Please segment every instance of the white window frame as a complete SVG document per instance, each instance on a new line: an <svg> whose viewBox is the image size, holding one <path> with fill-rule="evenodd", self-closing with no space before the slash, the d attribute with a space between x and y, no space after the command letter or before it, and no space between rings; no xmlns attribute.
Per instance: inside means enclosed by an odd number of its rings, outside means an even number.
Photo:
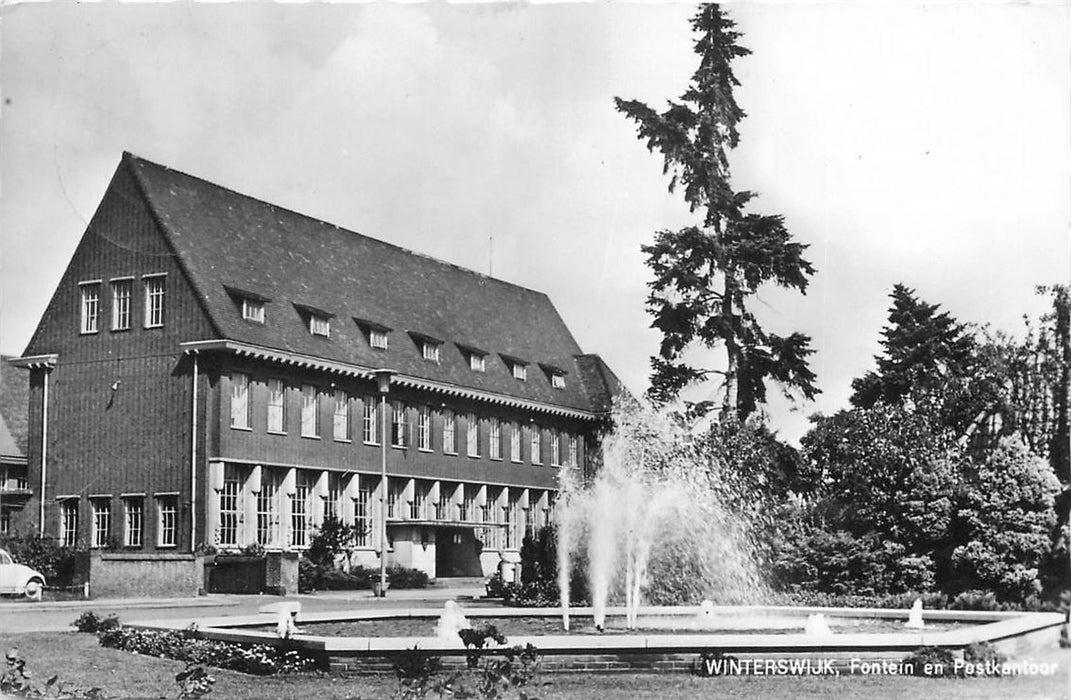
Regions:
<svg viewBox="0 0 1071 700"><path fill-rule="evenodd" d="M334 395L333 428L333 437L335 441L342 442L351 442L350 429L350 399L348 394L341 390L335 390Z"/></svg>
<svg viewBox="0 0 1071 700"><path fill-rule="evenodd" d="M310 334L330 338L330 318L317 313L310 313L308 317L308 326Z"/></svg>
<svg viewBox="0 0 1071 700"><path fill-rule="evenodd" d="M422 355L423 359L437 363L440 362L440 351L441 343L428 340L425 340L421 342L422 348Z"/></svg>
<svg viewBox="0 0 1071 700"><path fill-rule="evenodd" d="M457 424L457 420L455 412L449 408L442 411L442 447L444 454L457 455L457 444L456 440Z"/></svg>
<svg viewBox="0 0 1071 700"><path fill-rule="evenodd" d="M173 494L158 494L156 498L157 504L157 548L172 548L177 546L178 540L178 496Z"/></svg>
<svg viewBox="0 0 1071 700"><path fill-rule="evenodd" d="M474 353L469 353L469 366L472 371L481 372L486 372L486 355L472 352Z"/></svg>
<svg viewBox="0 0 1071 700"><path fill-rule="evenodd" d="M75 498L68 498L60 502L60 542L62 546L69 547L74 547L77 545L79 513L79 499Z"/></svg>
<svg viewBox="0 0 1071 700"><path fill-rule="evenodd" d="M132 325L133 277L125 278L117 278L110 281L112 300L112 316L111 331L117 331L131 330Z"/></svg>
<svg viewBox="0 0 1071 700"><path fill-rule="evenodd" d="M301 415L301 425L300 434L302 438L320 438L319 405L319 392L318 388L312 385L302 385L301 394L302 398Z"/></svg>
<svg viewBox="0 0 1071 700"><path fill-rule="evenodd" d="M354 544L358 547L371 547L373 532L373 510L374 490L369 482L371 478L362 476L354 476L359 480L357 485L356 496L353 500L354 510L354 524L357 528Z"/></svg>
<svg viewBox="0 0 1071 700"><path fill-rule="evenodd" d="M101 548L109 546L109 540L111 533L111 497L90 497L90 503L92 515L90 548Z"/></svg>
<svg viewBox="0 0 1071 700"><path fill-rule="evenodd" d="M560 373L552 373L551 378L551 382L552 388L559 389L564 389L566 386L565 375Z"/></svg>
<svg viewBox="0 0 1071 700"><path fill-rule="evenodd" d="M255 501L255 507L256 523L254 537L257 544L269 548L278 546L279 505L278 500L280 490L281 480L275 471L267 467L261 469L261 479Z"/></svg>
<svg viewBox="0 0 1071 700"><path fill-rule="evenodd" d="M243 319L257 323L264 324L266 319L265 302L259 299L255 299L248 297L241 297L241 311Z"/></svg>
<svg viewBox="0 0 1071 700"><path fill-rule="evenodd" d="M428 452L432 451L432 445L431 412L430 407L423 405L418 408L418 450Z"/></svg>
<svg viewBox="0 0 1071 700"><path fill-rule="evenodd" d="M300 469L295 476L295 488L291 503L291 544L294 548L303 549L308 546L311 525L312 525L309 501L314 489L314 484L310 474Z"/></svg>
<svg viewBox="0 0 1071 700"><path fill-rule="evenodd" d="M391 446L396 448L403 449L407 448L408 438L408 408L404 402L398 400L391 402L391 427L390 436Z"/></svg>
<svg viewBox="0 0 1071 700"><path fill-rule="evenodd" d="M234 429L250 430L251 405L251 379L249 374L241 372L231 372L230 377L231 390L230 395L230 427Z"/></svg>
<svg viewBox="0 0 1071 700"><path fill-rule="evenodd" d="M578 436L571 434L568 437L568 445L567 466L572 467L578 467Z"/></svg>
<svg viewBox="0 0 1071 700"><path fill-rule="evenodd" d="M510 425L510 458L512 462L520 463L522 461L521 446L521 434L520 425L515 422Z"/></svg>
<svg viewBox="0 0 1071 700"><path fill-rule="evenodd" d="M502 460L502 455L501 426L501 421L497 418L492 417L489 421L489 458L493 460Z"/></svg>
<svg viewBox="0 0 1071 700"><path fill-rule="evenodd" d="M556 467L561 466L561 460L560 458L561 450L560 432L556 430L550 430L549 458L551 466Z"/></svg>
<svg viewBox="0 0 1071 700"><path fill-rule="evenodd" d="M164 325L166 310L166 274L143 275L143 281L145 294L144 315L144 328L158 328Z"/></svg>
<svg viewBox="0 0 1071 700"><path fill-rule="evenodd" d="M235 547L239 545L241 536L243 509L243 476L235 466L225 465L223 484L218 494L219 528L219 543L221 547Z"/></svg>
<svg viewBox="0 0 1071 700"><path fill-rule="evenodd" d="M539 426L533 425L529 427L530 436L529 440L530 444L530 455L531 463L535 465L542 465L542 432Z"/></svg>
<svg viewBox="0 0 1071 700"><path fill-rule="evenodd" d="M286 386L282 379L271 378L267 380L267 389L268 393L267 404L267 432L277 434L286 434Z"/></svg>
<svg viewBox="0 0 1071 700"><path fill-rule="evenodd" d="M387 350L389 345L388 332L382 329L370 328L369 331L369 344L371 348L381 350Z"/></svg>
<svg viewBox="0 0 1071 700"><path fill-rule="evenodd" d="M511 362L511 371L513 378L514 378L520 381L527 381L527 366L518 362Z"/></svg>
<svg viewBox="0 0 1071 700"><path fill-rule="evenodd" d="M366 396L363 401L362 434L364 444L373 445L380 445L380 440L379 430L380 412L375 396Z"/></svg>
<svg viewBox="0 0 1071 700"><path fill-rule="evenodd" d="M123 539L124 547L139 548L143 546L144 538L144 496L125 496L122 498L124 515L124 532Z"/></svg>
<svg viewBox="0 0 1071 700"><path fill-rule="evenodd" d="M101 281L88 281L79 283L80 297L80 334L94 334L99 333Z"/></svg>

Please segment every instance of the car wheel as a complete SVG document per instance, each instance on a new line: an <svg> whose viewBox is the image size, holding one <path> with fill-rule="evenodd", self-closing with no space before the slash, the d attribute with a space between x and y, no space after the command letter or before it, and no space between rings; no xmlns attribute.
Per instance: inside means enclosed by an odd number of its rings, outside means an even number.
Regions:
<svg viewBox="0 0 1071 700"><path fill-rule="evenodd" d="M26 584L24 593L26 598L31 600L40 601L42 597L43 587L44 589L43 582L39 579L36 578L31 580Z"/></svg>

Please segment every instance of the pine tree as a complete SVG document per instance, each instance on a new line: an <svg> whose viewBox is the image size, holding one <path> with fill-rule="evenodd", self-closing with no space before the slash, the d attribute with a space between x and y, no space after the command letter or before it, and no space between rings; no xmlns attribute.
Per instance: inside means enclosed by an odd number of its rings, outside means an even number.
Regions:
<svg viewBox="0 0 1071 700"><path fill-rule="evenodd" d="M731 67L732 61L751 52L737 43L741 35L718 5L704 5L691 21L700 64L684 94L660 113L641 102L615 98L616 109L638 124L638 135L651 151L663 154L665 173L670 174L669 192L681 190L692 211L703 210L703 224L674 231L657 231L654 243L642 248L655 279L649 282L648 311L653 317L652 326L663 333L659 353L652 361L650 399L664 403L677 397L682 389L713 374L724 374L723 410L745 418L766 400L766 382L771 379L811 400L819 392L806 359L812 354L809 337L799 332L784 337L764 330L747 305L760 286L769 282L804 292L815 269L803 256L806 246L793 240L780 215L763 215L744 211L756 193L732 189L728 153L739 144L738 123L745 117L732 92L739 84ZM727 359L725 372L690 365L681 358L687 349L697 344L707 348L724 347Z"/></svg>

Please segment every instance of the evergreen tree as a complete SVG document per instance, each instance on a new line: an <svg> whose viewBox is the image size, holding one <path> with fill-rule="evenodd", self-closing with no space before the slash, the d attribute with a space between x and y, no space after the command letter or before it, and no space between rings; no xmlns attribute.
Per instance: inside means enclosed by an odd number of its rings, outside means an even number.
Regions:
<svg viewBox="0 0 1071 700"><path fill-rule="evenodd" d="M681 187L692 212L703 210L703 225L657 232L654 243L642 248L655 279L649 282L648 311L653 317L652 326L663 333L658 357L653 357L650 397L659 403L672 400L687 386L715 374L724 374L723 408L745 418L766 400L766 382L771 379L811 400L819 392L806 358L812 353L809 336L797 332L784 337L764 330L748 307L749 300L764 283L805 291L814 267L802 256L807 246L792 240L781 216L745 212L756 193L732 190L728 152L739 144L738 124L745 115L732 94L738 83L731 66L732 61L751 52L737 43L740 35L718 5L703 5L691 22L700 63L685 93L660 113L643 103L615 98L616 109L637 124L639 138L664 157L664 172L671 175L670 193ZM707 348L724 347L727 359L725 372L692 366L681 356L696 343Z"/></svg>

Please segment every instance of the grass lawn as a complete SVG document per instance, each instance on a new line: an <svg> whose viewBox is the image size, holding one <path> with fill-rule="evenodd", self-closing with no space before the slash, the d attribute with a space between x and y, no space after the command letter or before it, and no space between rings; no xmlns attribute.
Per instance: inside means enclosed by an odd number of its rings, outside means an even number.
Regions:
<svg viewBox="0 0 1071 700"><path fill-rule="evenodd" d="M832 698L839 700L852 697L956 700L971 698L1068 698L1071 650L1051 650L1035 660L1060 664L1056 676L945 680L891 676L791 677L740 677L700 678L682 674L616 674L612 675L540 674L535 694L546 700L592 700L625 698L647 700L695 698ZM6 635L0 634L2 650L17 646L37 680L43 680L56 673L62 681L86 687L101 686L110 697L139 698L175 697L177 689L173 676L185 667L181 662L137 655L100 647L94 635L71 633L41 633ZM261 677L210 669L217 680L210 698L313 698L323 700L350 698L389 698L397 686L393 677L335 678L325 674Z"/></svg>

